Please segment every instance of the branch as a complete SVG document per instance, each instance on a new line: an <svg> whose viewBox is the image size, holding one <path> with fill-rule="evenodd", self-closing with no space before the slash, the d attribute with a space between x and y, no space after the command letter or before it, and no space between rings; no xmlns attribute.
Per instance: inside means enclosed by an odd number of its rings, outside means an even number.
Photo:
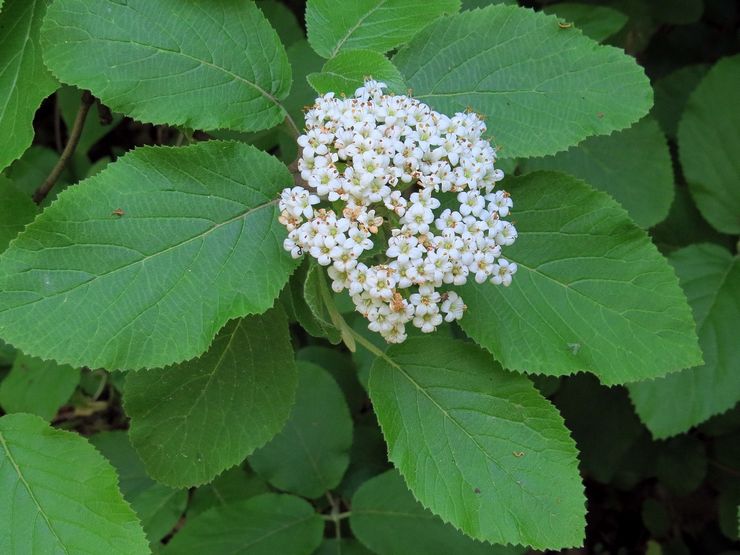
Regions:
<svg viewBox="0 0 740 555"><path fill-rule="evenodd" d="M55 184L75 150L79 142L87 115L94 101L93 97L89 91L84 91L82 95L80 107L77 114L67 143L56 164L42 185L37 189L33 195L33 199L38 205L44 200Z"/></svg>

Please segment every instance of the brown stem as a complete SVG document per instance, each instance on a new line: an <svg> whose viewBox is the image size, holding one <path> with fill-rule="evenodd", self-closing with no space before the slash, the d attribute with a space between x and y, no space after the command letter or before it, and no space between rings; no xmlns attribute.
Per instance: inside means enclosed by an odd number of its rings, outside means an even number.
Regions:
<svg viewBox="0 0 740 555"><path fill-rule="evenodd" d="M38 205L44 200L55 184L75 150L77 146L84 127L85 120L90 109L94 101L93 97L89 91L84 91L82 95L80 107L77 114L66 145L60 156L56 164L44 182L35 192L32 198Z"/></svg>
<svg viewBox="0 0 740 555"><path fill-rule="evenodd" d="M58 91L55 95L54 104L54 132L55 146L58 153L61 153L63 149L61 127L61 112L59 95Z"/></svg>

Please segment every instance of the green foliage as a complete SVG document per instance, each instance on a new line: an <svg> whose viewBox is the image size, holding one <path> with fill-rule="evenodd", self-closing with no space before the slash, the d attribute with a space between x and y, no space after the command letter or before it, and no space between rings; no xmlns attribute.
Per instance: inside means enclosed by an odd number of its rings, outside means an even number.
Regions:
<svg viewBox="0 0 740 555"><path fill-rule="evenodd" d="M79 383L80 377L80 370L70 366L57 364L52 361L45 361L20 354L16 357L9 374L0 384L0 406L7 413L25 412L37 415L46 420L51 420L61 406L67 402Z"/></svg>
<svg viewBox="0 0 740 555"><path fill-rule="evenodd" d="M598 45L574 29L559 27L557 18L511 6L498 5L438 20L427 27L393 58L416 98L445 113L463 111L468 107L487 116L492 123L490 130L504 157L542 156L558 152L578 143L590 135L599 135L625 128L646 114L652 104L652 91L642 69L616 48Z"/></svg>
<svg viewBox="0 0 740 555"><path fill-rule="evenodd" d="M352 423L342 391L327 372L314 364L298 361L299 375L298 388L292 412L281 433L249 458L249 462L256 472L276 488L308 498L316 498L338 485L349 463L349 450L352 443Z"/></svg>
<svg viewBox="0 0 740 555"><path fill-rule="evenodd" d="M171 531L185 510L188 497L187 489L176 490L155 482L145 473L144 466L131 445L126 433L121 431L111 431L93 435L89 440L113 465L118 473L121 492L136 513L151 544L155 545Z"/></svg>
<svg viewBox="0 0 740 555"><path fill-rule="evenodd" d="M507 189L516 201L517 226L522 231L516 243L507 249L505 257L518 263L519 269L509 288L467 283L461 290L469 310L459 324L470 337L489 350L506 368L552 375L563 375L585 370L594 373L604 384L616 384L656 377L702 362L690 311L673 271L642 231L630 221L625 211L606 195L573 178L558 173L538 172L508 181Z"/></svg>
<svg viewBox="0 0 740 555"><path fill-rule="evenodd" d="M551 548L581 545L585 512L583 490L578 472L575 445L556 410L537 392L527 378L503 370L485 353L474 345L438 338L415 338L390 348L383 357L378 357L371 370L370 393L389 451L389 458L399 470L417 499L428 509L473 538L496 543L508 543Z"/></svg>
<svg viewBox="0 0 740 555"><path fill-rule="evenodd" d="M740 172L740 158L736 155L740 148L740 105L737 94L740 89L740 55L720 60L708 73L690 96L679 125L678 140L681 163L692 194L702 215L719 231L732 234L740 234L740 196L738 188L738 176Z"/></svg>
<svg viewBox="0 0 740 555"><path fill-rule="evenodd" d="M631 384L630 390L637 412L655 437L661 438L684 432L714 415L728 410L740 400L740 345L737 340L737 326L740 319L740 266L738 258L717 245L704 244L690 246L673 253L669 259L676 269L683 288L692 307L705 364L671 374L661 379Z"/></svg>
<svg viewBox="0 0 740 555"><path fill-rule="evenodd" d="M17 414L0 417L0 482L3 486L4 503L0 503L0 521L4 523L4 529L0 536L0 552L5 553L65 553L104 552L112 554L147 553L147 543L142 529L133 511L123 499L118 489L117 477L111 465L82 438L76 434L50 428L40 417L23 414Z"/></svg>
<svg viewBox="0 0 740 555"><path fill-rule="evenodd" d="M698 64L684 67L656 81L654 85L655 101L653 112L664 132L670 139L675 140L679 121L690 95L708 71L708 65Z"/></svg>
<svg viewBox="0 0 740 555"><path fill-rule="evenodd" d="M220 328L228 319L269 309L296 263L282 253L283 229L277 226L277 192L292 180L286 168L269 156L243 144L212 141L184 148L141 148L64 193L0 257L0 334L29 354L79 366L125 369L155 367L184 360L202 353ZM52 334L41 336L33 331L40 325ZM77 326L66 326L70 314L75 314ZM184 308L197 301L199 310Z"/></svg>
<svg viewBox="0 0 740 555"><path fill-rule="evenodd" d="M313 73L308 75L308 80L312 87L321 95L331 92L338 94L352 95L356 89L363 85L365 78L369 77L384 82L388 85L388 91L398 94L406 94L406 88L403 78L397 68L383 54L370 50L344 50L325 63L320 73Z"/></svg>
<svg viewBox="0 0 740 555"><path fill-rule="evenodd" d="M171 367L131 373L127 377L124 402L127 413L131 418L130 439L144 462L150 475L162 482L175 487L191 486L208 482L225 469L237 464L281 430L289 416L295 393L297 378L284 315L276 309L265 314L231 321L218 335L210 348L202 357ZM224 422L240 422L239 427L224 426Z"/></svg>
<svg viewBox="0 0 740 555"><path fill-rule="evenodd" d="M0 415L0 553L62 553L314 555L517 554L573 548L587 553L727 554L737 547L740 494L740 355L736 329L740 320L740 194L738 8L732 0L527 0L425 0L0 0ZM466 306L462 320L441 323L431 336L409 325L404 343L388 345L345 291L336 294L325 266L291 258L279 206L282 189L306 184L301 174L311 165L300 130L318 94L352 95L368 76L389 84L388 93L414 96L442 113L478 112L498 156L519 237L500 254L519 266L510 286L442 284L440 304L457 290ZM387 265L386 244L400 218L389 206L379 206L363 264ZM378 144L362 100L340 117L357 123L358 152L383 152L389 141L415 139L388 131ZM425 171L451 144L420 130L421 170ZM390 311L399 310L397 294L418 293L415 287L391 291ZM344 204L323 199L315 209L342 211ZM456 190L439 194L443 205L451 203ZM55 185L43 199L38 190L44 182ZM310 148L321 150L320 137L308 136ZM402 194L407 199L419 184L413 180ZM463 167L463 180L480 169ZM328 166L344 172L342 158Z"/></svg>
<svg viewBox="0 0 740 555"><path fill-rule="evenodd" d="M0 170L6 167L20 156L31 144L34 133L32 122L34 113L43 99L54 91L57 83L44 66L39 45L39 31L47 6L46 0L8 0L0 13L0 130Z"/></svg>
<svg viewBox="0 0 740 555"><path fill-rule="evenodd" d="M573 175L593 186L608 193L626 209L633 220L642 227L649 227L663 221L668 214L673 197L674 184L672 164L667 142L658 125L652 118L645 118L630 128L607 136L592 137L565 152L544 158L524 160L521 167L524 172L539 170L556 170Z"/></svg>
<svg viewBox="0 0 740 555"><path fill-rule="evenodd" d="M196 489L188 506L188 517L191 518L213 507L228 505L251 498L269 491L267 483L254 473L242 467L233 467L220 475L211 482Z"/></svg>
<svg viewBox="0 0 740 555"><path fill-rule="evenodd" d="M254 3L223 0L183 3L178 0L160 0L154 5L148 0L131 0L123 3L112 0L56 0L49 9L41 34L45 63L60 80L90 90L112 109L144 121L206 129L230 128L247 132L275 126L285 118L285 111L279 102L290 92L291 73L286 54L277 34ZM197 22L197 34L189 22Z"/></svg>
<svg viewBox="0 0 740 555"><path fill-rule="evenodd" d="M201 555L205 553L239 553L245 555L310 555L321 541L323 523L306 501L287 495L263 494L248 500L211 509L193 519L162 551L163 555Z"/></svg>
<svg viewBox="0 0 740 555"><path fill-rule="evenodd" d="M592 6L585 4L564 2L555 5L544 7L543 12L556 15L563 20L565 25L572 24L581 30L583 34L597 41L601 42L615 34L624 27L628 20L626 15L615 9L604 6Z"/></svg>
<svg viewBox="0 0 740 555"><path fill-rule="evenodd" d="M6 249L11 240L15 238L24 228L38 214L38 209L31 199L29 195L24 194L13 186L12 182L4 176L0 175L0 252Z"/></svg>
<svg viewBox="0 0 740 555"><path fill-rule="evenodd" d="M515 555L523 552L522 548L495 546L473 540L429 512L412 496L398 472L390 470L365 482L352 498L352 514L350 521L353 533L373 552L382 555L446 555L454 553L463 553L467 555Z"/></svg>
<svg viewBox="0 0 740 555"><path fill-rule="evenodd" d="M339 0L308 0L306 12L306 23L309 42L317 53L326 58L334 58L341 50L350 49L372 50L383 53L402 45L426 25L442 14L456 12L460 5L460 0L361 0L350 2Z"/></svg>

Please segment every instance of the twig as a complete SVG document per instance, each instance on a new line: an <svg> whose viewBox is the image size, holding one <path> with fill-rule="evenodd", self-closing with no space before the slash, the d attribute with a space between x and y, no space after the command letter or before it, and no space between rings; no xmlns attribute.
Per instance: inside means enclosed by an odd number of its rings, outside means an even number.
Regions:
<svg viewBox="0 0 740 555"><path fill-rule="evenodd" d="M77 114L71 131L67 143L56 164L44 182L35 192L32 198L38 205L44 200L55 184L75 150L77 146L84 127L85 120L90 109L94 101L92 94L88 91L84 91L82 95L81 104Z"/></svg>
<svg viewBox="0 0 740 555"><path fill-rule="evenodd" d="M296 139L301 135L301 132L294 120L287 112L287 109L286 112L286 116L285 120Z"/></svg>
<svg viewBox="0 0 740 555"><path fill-rule="evenodd" d="M56 92L54 100L54 132L55 146L58 153L61 153L63 149L61 129L61 109L60 105L59 92Z"/></svg>

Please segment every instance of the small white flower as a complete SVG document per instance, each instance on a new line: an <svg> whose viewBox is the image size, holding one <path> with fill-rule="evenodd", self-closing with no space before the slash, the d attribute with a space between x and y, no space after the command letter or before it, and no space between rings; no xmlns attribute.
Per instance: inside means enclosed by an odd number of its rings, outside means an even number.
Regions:
<svg viewBox="0 0 740 555"><path fill-rule="evenodd" d="M449 117L408 96L384 94L385 84L368 79L351 98L337 98L332 92L318 98L305 115L306 132L297 139L301 154L297 167L307 187L294 186L283 190L279 197L280 221L289 232L282 245L295 259L307 253L326 267L334 292L348 291L356 308L368 321L368 327L393 344L406 340L406 325L410 323L425 333L432 333L442 322L462 319L466 305L454 290L441 294L437 289L443 285L464 285L470 279L509 286L517 265L500 258L502 247L514 243L518 231L505 219L514 205L506 191L493 190L504 174L495 166L496 152L483 137L487 127L476 113L459 113ZM379 238L388 237L384 262L368 265L369 256L380 256L374 246ZM455 192L457 205L442 208L439 193Z"/></svg>

